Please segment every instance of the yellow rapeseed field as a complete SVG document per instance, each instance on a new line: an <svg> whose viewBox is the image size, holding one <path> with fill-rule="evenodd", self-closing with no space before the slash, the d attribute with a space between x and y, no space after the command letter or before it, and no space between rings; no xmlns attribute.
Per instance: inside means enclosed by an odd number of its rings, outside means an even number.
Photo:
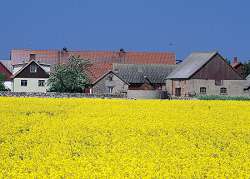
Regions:
<svg viewBox="0 0 250 179"><path fill-rule="evenodd" d="M135 178L250 178L250 102L222 101L146 101L94 99L50 99L28 98L0 98L0 178Z"/></svg>

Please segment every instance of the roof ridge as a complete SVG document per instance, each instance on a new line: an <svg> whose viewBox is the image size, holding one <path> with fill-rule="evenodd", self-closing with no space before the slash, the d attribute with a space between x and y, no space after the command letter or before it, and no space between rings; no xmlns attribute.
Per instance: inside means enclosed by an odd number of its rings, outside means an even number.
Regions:
<svg viewBox="0 0 250 179"><path fill-rule="evenodd" d="M167 54L165 53L170 54L175 54L175 52L169 51L135 51L133 50L129 51L129 50L124 52L129 53L148 53L163 54ZM68 52L95 52L116 53L121 51L118 50L72 50L68 49ZM15 48L11 50L17 50L38 51L59 51L63 49L27 49L23 48L25 49L19 48L21 49Z"/></svg>

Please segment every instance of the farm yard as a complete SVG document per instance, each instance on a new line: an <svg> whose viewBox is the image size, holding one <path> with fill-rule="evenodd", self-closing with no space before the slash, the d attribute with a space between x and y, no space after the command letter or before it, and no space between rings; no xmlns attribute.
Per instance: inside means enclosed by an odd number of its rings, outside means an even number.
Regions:
<svg viewBox="0 0 250 179"><path fill-rule="evenodd" d="M112 178L212 178L250 178L250 102L232 101L203 101L195 100L191 101L129 100L89 99L53 99L31 98L9 98L1 97L0 105L0 178Z"/></svg>

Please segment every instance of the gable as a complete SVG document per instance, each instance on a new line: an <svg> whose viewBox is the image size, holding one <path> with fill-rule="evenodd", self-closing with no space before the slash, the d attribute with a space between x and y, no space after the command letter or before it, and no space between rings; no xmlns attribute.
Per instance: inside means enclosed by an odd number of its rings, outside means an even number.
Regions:
<svg viewBox="0 0 250 179"><path fill-rule="evenodd" d="M240 76L240 74L235 71L218 53L216 56L215 56L204 65L195 73L191 76L191 79L202 79L219 80L240 80L244 79Z"/></svg>
<svg viewBox="0 0 250 179"><path fill-rule="evenodd" d="M28 65L20 72L14 77L17 78L49 78L49 74L45 72L46 71L37 64L38 63L32 62ZM31 65L35 65L37 67L37 71L34 73L30 72L30 67Z"/></svg>
<svg viewBox="0 0 250 179"><path fill-rule="evenodd" d="M181 62L178 66L174 71L167 76L167 79L188 79L194 74L202 67L207 63L215 56L219 53L215 52L193 52L195 53L191 53L182 63Z"/></svg>
<svg viewBox="0 0 250 179"><path fill-rule="evenodd" d="M94 82L93 83L92 85L94 85L100 82L100 81L107 80L110 76L111 74L113 76L124 83L128 84L128 83L115 73L112 71L110 71L108 72L102 76Z"/></svg>

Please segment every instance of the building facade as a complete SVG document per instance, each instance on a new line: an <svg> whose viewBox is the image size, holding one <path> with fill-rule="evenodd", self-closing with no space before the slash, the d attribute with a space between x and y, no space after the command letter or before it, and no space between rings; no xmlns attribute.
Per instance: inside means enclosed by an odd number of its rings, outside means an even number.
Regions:
<svg viewBox="0 0 250 179"><path fill-rule="evenodd" d="M90 93L101 94L126 94L126 93L128 89L129 84L127 83L122 79L115 73L112 71L107 72L109 73L104 74L101 78L96 80L93 84L93 86L90 91L92 92Z"/></svg>
<svg viewBox="0 0 250 179"><path fill-rule="evenodd" d="M113 64L113 70L107 73L93 83L91 92L98 94L126 94L128 98L145 99L155 99L164 98L164 94L166 87L165 79L176 67L176 65L169 65L147 64Z"/></svg>
<svg viewBox="0 0 250 179"><path fill-rule="evenodd" d="M166 82L167 90L171 95L176 96L184 96L207 95L220 95L239 96L250 95L244 89L246 88L247 84L241 75L230 65L227 62L218 52L204 52L202 53L193 53L189 56L179 65L177 69L170 74L167 78Z"/></svg>
<svg viewBox="0 0 250 179"><path fill-rule="evenodd" d="M47 92L48 88L47 82L49 77L49 72L50 70L47 64L40 64L33 60L28 63L24 63L22 67L21 68L19 63L18 65L13 67L13 71L15 71L15 72L12 77L13 85L13 92Z"/></svg>

